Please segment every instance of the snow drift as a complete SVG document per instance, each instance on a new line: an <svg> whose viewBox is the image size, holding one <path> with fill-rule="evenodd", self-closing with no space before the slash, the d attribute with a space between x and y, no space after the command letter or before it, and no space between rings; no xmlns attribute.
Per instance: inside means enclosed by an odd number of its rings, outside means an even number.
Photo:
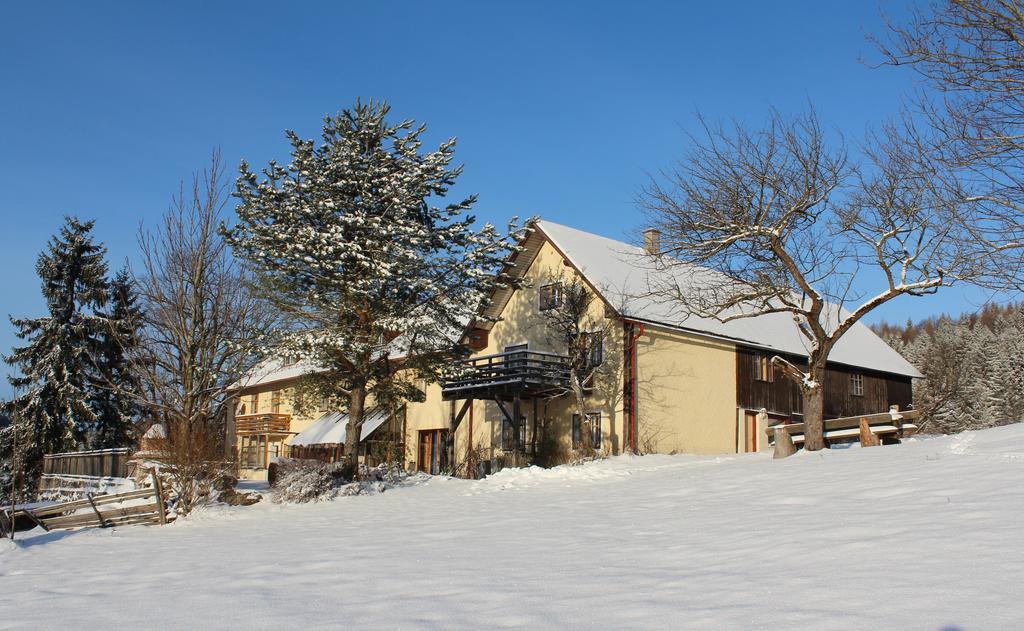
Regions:
<svg viewBox="0 0 1024 631"><path fill-rule="evenodd" d="M479 482L438 478L378 495L346 497L327 503L208 509L170 526L58 534L32 533L12 549L0 549L0 626L33 627L42 611L52 626L272 629L297 626L364 628L620 628L1011 629L1023 619L1024 551L1019 544L1024 506L1024 424L892 446L810 453L774 463L763 454L714 458L687 456L620 457L576 467L506 471Z"/></svg>

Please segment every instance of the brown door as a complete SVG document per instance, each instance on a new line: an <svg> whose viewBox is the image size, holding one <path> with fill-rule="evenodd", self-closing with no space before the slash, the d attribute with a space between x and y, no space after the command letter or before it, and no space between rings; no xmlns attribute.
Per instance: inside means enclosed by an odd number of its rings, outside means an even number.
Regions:
<svg viewBox="0 0 1024 631"><path fill-rule="evenodd" d="M747 412L745 416L745 435L745 452L754 452L758 450L757 421L758 414Z"/></svg>
<svg viewBox="0 0 1024 631"><path fill-rule="evenodd" d="M432 432L428 431L419 431L419 450L417 462L417 467L419 471L425 472L429 472L429 465L432 441L431 436Z"/></svg>
<svg viewBox="0 0 1024 631"><path fill-rule="evenodd" d="M441 473L443 464L443 455L447 430L439 429L435 430L421 430L419 434L417 470L431 474L436 475Z"/></svg>

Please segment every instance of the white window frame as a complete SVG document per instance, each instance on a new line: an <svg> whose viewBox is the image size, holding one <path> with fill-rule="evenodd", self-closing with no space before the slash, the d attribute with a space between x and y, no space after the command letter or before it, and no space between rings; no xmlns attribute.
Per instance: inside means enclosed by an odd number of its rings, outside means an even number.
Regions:
<svg viewBox="0 0 1024 631"><path fill-rule="evenodd" d="M851 375L851 396L864 396L864 384L863 373L857 372L853 372Z"/></svg>

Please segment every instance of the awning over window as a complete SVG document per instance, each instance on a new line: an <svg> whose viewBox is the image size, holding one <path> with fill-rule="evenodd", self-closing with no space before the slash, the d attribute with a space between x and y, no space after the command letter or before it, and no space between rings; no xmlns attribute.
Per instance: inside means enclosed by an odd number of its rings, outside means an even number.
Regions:
<svg viewBox="0 0 1024 631"><path fill-rule="evenodd" d="M334 411L326 413L307 428L292 438L291 445L305 446L327 444L344 444L346 440L349 417L348 413ZM360 433L360 441L366 440L376 430L387 421L390 416L389 410L382 408L372 408L366 411L364 420Z"/></svg>

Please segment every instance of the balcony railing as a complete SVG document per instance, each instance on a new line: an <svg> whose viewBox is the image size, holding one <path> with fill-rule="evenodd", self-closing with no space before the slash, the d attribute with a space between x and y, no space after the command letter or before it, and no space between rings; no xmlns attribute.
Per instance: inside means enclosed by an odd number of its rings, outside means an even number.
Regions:
<svg viewBox="0 0 1024 631"><path fill-rule="evenodd" d="M459 363L453 371L453 375L443 382L442 395L445 400L512 396L516 394L531 396L568 388L569 379L568 358L558 354L541 351L523 349L474 358Z"/></svg>
<svg viewBox="0 0 1024 631"><path fill-rule="evenodd" d="M256 414L240 415L235 418L236 434L240 435L259 434L286 434L291 432L291 414L265 413L263 414Z"/></svg>

